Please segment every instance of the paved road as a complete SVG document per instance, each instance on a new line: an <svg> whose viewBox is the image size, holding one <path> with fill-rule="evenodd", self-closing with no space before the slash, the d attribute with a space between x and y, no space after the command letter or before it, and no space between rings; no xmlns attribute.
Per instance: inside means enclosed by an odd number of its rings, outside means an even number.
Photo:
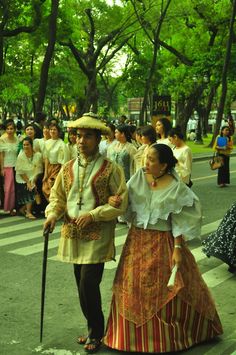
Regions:
<svg viewBox="0 0 236 355"><path fill-rule="evenodd" d="M75 339L78 334L85 334L84 320L79 308L75 284L71 265L57 262L55 257L57 248L60 226L58 225L50 240L49 250L43 345L39 344L39 332L42 250L43 246L42 237L42 226L43 220L29 221L22 217L12 217L0 216L0 256L1 260L0 289L0 354L9 355L51 354L60 355L84 355L83 348L76 344ZM189 355L236 355L236 301L235 284L236 276L229 273L226 265L214 258L209 259L201 252L201 240L196 240L190 243L190 248L197 261L204 279L210 288L216 303L224 328L224 335L210 343L200 345L185 352ZM232 186L227 189L217 189L215 182L215 172L211 172L204 161L195 163L193 176L194 184L193 188L197 193L202 201L204 213L204 220L201 239L216 229L223 215L231 203L235 200L236 184L236 159L232 163ZM117 262L111 262L107 263L101 288L102 292L104 313L108 317L112 282L127 231L127 226L118 224L116 230ZM108 349L102 348L99 354L104 355L121 354Z"/></svg>

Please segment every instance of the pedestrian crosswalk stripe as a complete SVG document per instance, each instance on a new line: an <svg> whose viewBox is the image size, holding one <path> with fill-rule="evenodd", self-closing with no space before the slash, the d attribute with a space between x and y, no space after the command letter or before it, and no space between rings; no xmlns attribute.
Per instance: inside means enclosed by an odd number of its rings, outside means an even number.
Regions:
<svg viewBox="0 0 236 355"><path fill-rule="evenodd" d="M23 256L28 256L42 251L43 250L44 242L43 244L43 239L42 237L42 242L40 243L35 244L31 246L19 248L14 250L9 251L9 253L11 253ZM53 239L52 241L51 239L48 245L48 249L52 249L58 246L59 239Z"/></svg>
<svg viewBox="0 0 236 355"><path fill-rule="evenodd" d="M33 220L31 221L27 221L23 223L17 224L16 223L16 222L9 226L4 227L3 228L1 223L0 233L0 236L4 236L6 233L17 232L15 231L20 231L34 227L42 226L42 230L43 228L43 220Z"/></svg>
<svg viewBox="0 0 236 355"><path fill-rule="evenodd" d="M41 237L43 228L43 220L42 219L35 221L32 225L29 221L18 224L17 225L17 221L22 220L21 217L17 217L14 221L14 226L6 227L1 228L0 236L5 234L8 229L9 233L13 231L15 233L19 231L20 235L10 237L6 237L0 240L0 247L3 246L11 245L15 243L23 242ZM40 252L43 250L43 239L42 242L32 245L25 247L17 248L8 252L18 255L26 256ZM116 247L123 245L127 237L128 226L124 225L120 225L118 224L116 228L116 235L119 234L119 235L115 237L115 243ZM202 226L202 236L216 230L221 220L218 220L208 224ZM200 246L191 250L197 262L198 261L202 260L206 257L202 252L202 247ZM105 269L114 269L117 265L121 256L118 254L116 257L116 261L112 261L105 263ZM50 240L48 248L51 249L58 247L58 239L55 240ZM29 231L31 226L39 226L42 226L42 231ZM60 232L60 225L57 225L52 235L55 236L55 234ZM49 257L49 260L57 260L57 256ZM22 235L23 230L27 231Z"/></svg>
<svg viewBox="0 0 236 355"><path fill-rule="evenodd" d="M222 264L206 272L202 275L205 282L207 283L208 287L210 287L212 288L225 281L233 276L230 272L229 273L225 264Z"/></svg>
<svg viewBox="0 0 236 355"><path fill-rule="evenodd" d="M17 243L26 241L38 238L43 236L43 229L39 231L33 231L32 233L32 229L30 232L25 233L22 235L18 235L10 237L6 237L2 239L0 239L0 247L10 245ZM60 226L57 226L54 231L54 233L58 233L60 230Z"/></svg>
<svg viewBox="0 0 236 355"><path fill-rule="evenodd" d="M201 235L205 235L210 233L216 230L219 225L221 221L221 219L217 220L213 222L202 226L201 231Z"/></svg>
<svg viewBox="0 0 236 355"><path fill-rule="evenodd" d="M234 350L235 346L235 341L236 331L232 331L234 332L230 332L228 336L224 336L224 334L222 340L219 344L219 342L208 351L203 353L205 354L203 355L214 355L219 354L232 355L236 355L236 351L232 352L230 351ZM217 351L216 349L217 346Z"/></svg>

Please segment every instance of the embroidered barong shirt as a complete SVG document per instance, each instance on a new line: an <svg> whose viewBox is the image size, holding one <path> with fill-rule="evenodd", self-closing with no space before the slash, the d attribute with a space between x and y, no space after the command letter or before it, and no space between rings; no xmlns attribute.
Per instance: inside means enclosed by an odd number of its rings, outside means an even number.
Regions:
<svg viewBox="0 0 236 355"><path fill-rule="evenodd" d="M85 168L78 164L78 160L72 160L65 164L59 173L50 194L50 202L45 211L46 217L53 215L58 219L65 215L65 221L62 227L61 237L59 242L58 259L65 262L80 264L92 264L105 262L115 258L114 234L117 217L126 211L128 194L123 171L120 166L97 154L96 158L88 163L85 172L81 208L79 205L79 186L80 182L79 175L83 174ZM92 216L93 222L81 230L76 225L72 223L72 219L89 212ZM108 205L108 197L119 193L123 201L118 209ZM82 159L81 164L84 165Z"/></svg>

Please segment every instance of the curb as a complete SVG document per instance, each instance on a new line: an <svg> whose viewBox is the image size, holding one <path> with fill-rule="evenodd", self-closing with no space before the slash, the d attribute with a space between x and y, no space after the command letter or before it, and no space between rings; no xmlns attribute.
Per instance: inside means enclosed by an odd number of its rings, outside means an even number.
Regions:
<svg viewBox="0 0 236 355"><path fill-rule="evenodd" d="M199 156L193 156L193 162L200 161L210 160L211 159L213 154L207 154L209 155ZM231 156L236 156L236 152L234 152L229 155Z"/></svg>

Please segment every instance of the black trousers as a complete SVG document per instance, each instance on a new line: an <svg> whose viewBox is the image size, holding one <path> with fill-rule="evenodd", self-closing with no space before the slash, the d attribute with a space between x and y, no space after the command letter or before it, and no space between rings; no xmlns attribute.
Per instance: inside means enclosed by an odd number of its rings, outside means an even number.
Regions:
<svg viewBox="0 0 236 355"><path fill-rule="evenodd" d="M74 264L74 272L78 290L80 303L82 311L86 319L87 319L88 335L90 338L94 338L101 339L104 334L104 316L102 310L100 288L100 281L101 283L104 267L104 263L97 264Z"/></svg>
<svg viewBox="0 0 236 355"><path fill-rule="evenodd" d="M230 157L222 154L220 155L223 159L223 166L218 169L218 176L217 181L218 185L223 184L229 184L230 182L230 178L229 161Z"/></svg>

